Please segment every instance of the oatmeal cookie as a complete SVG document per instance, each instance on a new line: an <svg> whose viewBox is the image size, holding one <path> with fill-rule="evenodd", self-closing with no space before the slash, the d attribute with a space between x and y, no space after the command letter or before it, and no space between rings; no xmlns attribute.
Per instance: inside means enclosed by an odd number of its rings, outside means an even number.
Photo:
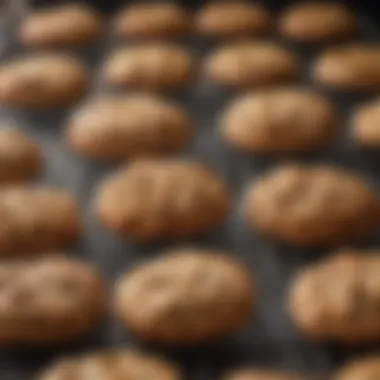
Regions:
<svg viewBox="0 0 380 380"><path fill-rule="evenodd" d="M286 164L265 175L249 187L246 198L245 213L250 224L266 235L274 237L291 244L303 247L331 245L335 245L365 237L370 234L379 223L379 202L376 192L366 182L356 175L339 168L323 165L308 165Z"/></svg>
<svg viewBox="0 0 380 380"><path fill-rule="evenodd" d="M308 1L297 3L291 6L280 16L279 25L280 32L286 37L299 42L310 43L325 43L332 42L344 39L354 35L358 29L357 20L355 16L344 4L336 2L320 1Z"/></svg>
<svg viewBox="0 0 380 380"><path fill-rule="evenodd" d="M328 144L336 137L339 126L339 118L336 110L332 103L319 94L311 90L298 88L283 88L262 92L245 94L232 101L227 107L221 118L220 131L223 138L232 146L239 150L271 155L277 155L302 152L322 147Z"/></svg>
<svg viewBox="0 0 380 380"><path fill-rule="evenodd" d="M379 122L380 118L380 99L378 98L357 107L354 111L351 119L352 133L355 140L358 144L364 147L373 148L380 148L380 126Z"/></svg>
<svg viewBox="0 0 380 380"><path fill-rule="evenodd" d="M22 346L37 345L45 345L70 341L88 333L99 323L105 312L106 307L105 298L105 286L101 275L93 268L84 262L60 255L46 257L21 260L0 262L0 345Z"/></svg>
<svg viewBox="0 0 380 380"><path fill-rule="evenodd" d="M120 161L133 158L151 156L162 156L176 153L189 142L192 132L192 122L187 112L178 105L155 96L143 95L130 95L128 96L107 96L92 100L75 112L69 120L66 132L66 140L72 150L90 158Z"/></svg>
<svg viewBox="0 0 380 380"><path fill-rule="evenodd" d="M37 55L30 55L3 63L0 67L0 104L4 106L37 109L42 109L64 107L71 105L83 97L87 92L89 84L89 79L87 70L81 62L74 58L60 53L46 53Z"/></svg>
<svg viewBox="0 0 380 380"><path fill-rule="evenodd" d="M216 39L227 39L240 37L261 36L267 33L271 27L272 21L268 12L261 4L243 0L231 1L212 1L204 5L198 12L195 17L195 26L196 32L200 35Z"/></svg>
<svg viewBox="0 0 380 380"><path fill-rule="evenodd" d="M102 351L75 357L70 357L59 359L44 371L36 380L64 380L68 379L77 380L93 380L97 379L108 380L140 380L144 379L155 380L182 380L183 378L179 369L173 364L165 360L151 355L145 354L133 349L120 349L112 351Z"/></svg>
<svg viewBox="0 0 380 380"><path fill-rule="evenodd" d="M230 88L243 90L268 86L279 85L294 82L297 78L299 74L299 63L297 57L288 51L278 45L271 42L248 42L244 41L224 46L211 53L205 62L203 69L205 77L216 84Z"/></svg>
<svg viewBox="0 0 380 380"><path fill-rule="evenodd" d="M380 342L380 250L369 251L349 250L345 249L338 252L332 256L301 271L296 277L291 287L289 299L289 306L290 312L296 324L306 336L316 340L352 344L361 344L373 342ZM354 379L364 379L362 376Z"/></svg>
<svg viewBox="0 0 380 380"><path fill-rule="evenodd" d="M232 333L248 321L252 311L254 295L252 280L245 268L225 253L198 249L183 249L169 252L162 256L142 265L127 273L122 277L118 285L116 299L117 311L121 318L132 330L135 334L147 340L163 343L183 345L199 343Z"/></svg>
<svg viewBox="0 0 380 380"><path fill-rule="evenodd" d="M190 53L178 46L171 44L150 43L148 44L137 45L120 48L111 54L104 66L103 73L105 80L110 85L118 87L127 87L140 90L153 91L172 91L182 89L188 86L193 78L195 68L193 58Z"/></svg>
<svg viewBox="0 0 380 380"><path fill-rule="evenodd" d="M44 165L42 153L36 141L16 128L11 126L0 126L0 185L19 183L34 179L41 173Z"/></svg>
<svg viewBox="0 0 380 380"><path fill-rule="evenodd" d="M19 32L19 40L24 46L32 48L57 48L84 45L92 42L96 40L101 36L103 28L103 22L101 16L93 9L84 4L75 4L71 4L50 6L39 10L34 11L27 15L21 24Z"/></svg>
<svg viewBox="0 0 380 380"><path fill-rule="evenodd" d="M99 187L95 196L94 205L95 214L109 229L133 241L150 241L160 239L187 237L203 233L222 224L227 217L230 203L229 193L223 180L216 175L207 167L199 163L184 160L164 159L158 160L144 159L133 163L107 178Z"/></svg>
<svg viewBox="0 0 380 380"><path fill-rule="evenodd" d="M29 255L35 253L58 249L73 243L77 240L81 232L81 225L78 207L75 200L68 194L64 191L48 187L31 187L14 187L4 188L0 190L0 218L2 221L0 229L0 255L13 255L22 254Z"/></svg>
<svg viewBox="0 0 380 380"><path fill-rule="evenodd" d="M122 37L144 39L169 39L188 35L192 29L192 19L191 14L177 3L169 1L161 1L155 2L145 2L129 5L120 11L116 16L114 22L114 32L117 36Z"/></svg>
<svg viewBox="0 0 380 380"><path fill-rule="evenodd" d="M380 48L375 45L367 45L351 44L343 46L329 48L318 57L314 64L312 75L317 83L334 90L354 92L372 92L380 90Z"/></svg>

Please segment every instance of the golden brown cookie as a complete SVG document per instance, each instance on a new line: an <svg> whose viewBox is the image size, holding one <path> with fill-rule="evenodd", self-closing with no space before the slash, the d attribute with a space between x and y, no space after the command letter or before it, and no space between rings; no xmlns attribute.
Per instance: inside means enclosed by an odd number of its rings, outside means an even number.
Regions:
<svg viewBox="0 0 380 380"><path fill-rule="evenodd" d="M223 252L195 249L183 249L168 252L164 255L140 266L125 274L121 279L117 288L116 299L117 311L123 321L136 335L148 340L162 343L183 345L200 343L232 333L246 323L252 313L254 294L252 281L249 274L243 266Z"/></svg>
<svg viewBox="0 0 380 380"><path fill-rule="evenodd" d="M276 370L262 369L256 369L248 369L238 370L228 374L222 377L222 380L307 380L299 374L281 372Z"/></svg>
<svg viewBox="0 0 380 380"><path fill-rule="evenodd" d="M50 6L46 8L32 12L26 16L21 25L19 32L19 40L25 46L33 48L58 48L62 47L83 45L92 42L100 37L103 28L101 16L94 10L83 4L76 4L72 3L70 4Z"/></svg>
<svg viewBox="0 0 380 380"><path fill-rule="evenodd" d="M0 263L0 345L13 345L17 346L40 345L59 343L75 339L89 332L99 323L105 312L106 307L105 298L105 286L99 273L85 262L59 255L18 261L8 261Z"/></svg>
<svg viewBox="0 0 380 380"><path fill-rule="evenodd" d="M167 44L152 43L125 47L115 51L109 58L105 64L104 69L104 78L108 84L119 87L129 87L137 89L156 91L168 91L181 89L189 85L193 77L194 69L194 62L190 54L185 50L178 46Z"/></svg>
<svg viewBox="0 0 380 380"><path fill-rule="evenodd" d="M0 129L0 185L19 183L33 179L40 174L44 165L42 153L36 142L31 138L14 127L2 126Z"/></svg>
<svg viewBox="0 0 380 380"><path fill-rule="evenodd" d="M74 357L61 358L45 370L36 380L93 380L97 379L106 380L140 380L144 379L155 380L182 380L183 378L179 370L175 365L160 358L142 353L138 351L130 349L121 349L112 351L102 351L90 354Z"/></svg>
<svg viewBox="0 0 380 380"><path fill-rule="evenodd" d="M295 279L290 291L289 302L290 312L296 324L306 336L319 340L353 344L380 342L380 254L380 250L368 251L343 250L330 257L301 271Z"/></svg>
<svg viewBox="0 0 380 380"><path fill-rule="evenodd" d="M81 62L69 56L59 53L47 53L49 54L31 55L16 59L5 63L0 66L0 104L6 106L15 107L43 109L68 106L77 101L85 95L87 91L89 83L88 72Z"/></svg>
<svg viewBox="0 0 380 380"><path fill-rule="evenodd" d="M120 11L116 16L114 22L114 30L115 34L121 37L152 39L164 39L180 37L184 36L190 33L192 28L192 19L191 14L177 3L169 1L160 1L158 2L146 2L129 5Z"/></svg>
<svg viewBox="0 0 380 380"><path fill-rule="evenodd" d="M357 359L345 365L333 378L333 380L376 380L380 379L380 355L372 356L360 359Z"/></svg>
<svg viewBox="0 0 380 380"><path fill-rule="evenodd" d="M196 32L203 36L219 39L225 39L249 36L261 36L267 33L271 26L271 17L265 8L261 5L257 3L241 0L233 1L211 1L203 6L195 17L195 24Z"/></svg>
<svg viewBox="0 0 380 380"><path fill-rule="evenodd" d="M122 160L139 157L168 155L177 152L190 140L192 123L188 114L178 105L154 96L144 95L131 95L129 96L108 96L93 100L77 111L69 120L66 135L67 142L72 149L82 155L93 158L112 160Z"/></svg>
<svg viewBox="0 0 380 380"><path fill-rule="evenodd" d="M380 99L376 99L371 101L356 108L353 113L351 122L352 126L352 130L353 136L356 141L359 145L371 148L380 148Z"/></svg>
<svg viewBox="0 0 380 380"><path fill-rule="evenodd" d="M250 93L237 98L228 105L221 118L220 127L221 134L228 143L237 149L250 152L256 152L262 154L284 154L301 152L321 147L329 143L336 136L339 125L339 118L333 105L321 95L311 90L296 88L282 88L256 93Z"/></svg>
<svg viewBox="0 0 380 380"><path fill-rule="evenodd" d="M297 57L290 52L275 44L270 42L240 42L222 47L212 53L206 60L204 66L204 75L211 81L223 86L240 89L246 89L287 83L295 81L299 73L299 63Z"/></svg>
<svg viewBox="0 0 380 380"><path fill-rule="evenodd" d="M375 192L365 181L353 174L342 169L324 165L309 165L286 164L265 175L249 187L246 198L245 211L248 222L254 227L265 234L295 245L307 247L314 246L333 245L365 237L379 224L379 201Z"/></svg>
<svg viewBox="0 0 380 380"><path fill-rule="evenodd" d="M352 45L341 46L328 49L319 56L315 62L312 75L315 81L322 85L336 90L345 91L372 92L380 89L380 47L373 45Z"/></svg>
<svg viewBox="0 0 380 380"><path fill-rule="evenodd" d="M357 20L355 16L345 5L341 3L324 1L309 1L296 3L284 11L279 20L279 30L284 36L299 42L314 43L320 43L331 42L344 39L353 35L357 32Z"/></svg>
<svg viewBox="0 0 380 380"><path fill-rule="evenodd" d="M203 233L222 224L227 217L229 209L229 193L223 180L216 175L207 167L199 163L188 161L163 159L159 160L147 159L133 163L107 178L99 187L95 197L94 206L95 212L99 219L111 230L133 241L148 241L160 239L186 237Z"/></svg>
<svg viewBox="0 0 380 380"><path fill-rule="evenodd" d="M61 190L47 187L13 187L5 188L0 190L0 218L2 221L0 229L0 255L5 255L22 254L29 255L33 253L42 252L61 248L72 243L79 237L81 230L81 225L78 207L73 198L68 194Z"/></svg>

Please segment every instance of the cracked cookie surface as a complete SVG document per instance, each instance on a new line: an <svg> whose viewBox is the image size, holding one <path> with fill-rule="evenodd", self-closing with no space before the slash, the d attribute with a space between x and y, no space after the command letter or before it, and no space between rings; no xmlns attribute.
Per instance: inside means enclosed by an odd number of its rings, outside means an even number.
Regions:
<svg viewBox="0 0 380 380"><path fill-rule="evenodd" d="M179 249L166 253L161 257L144 264L126 273L121 279L117 288L116 299L117 311L121 318L137 335L149 340L163 343L184 345L198 343L218 338L232 333L247 322L251 314L254 303L255 294L253 282L244 266L230 257L228 253L209 250L195 249Z"/></svg>
<svg viewBox="0 0 380 380"><path fill-rule="evenodd" d="M230 207L230 199L229 192L223 180L216 175L213 171L201 163L184 160L166 159L157 160L147 159L142 159L131 164L103 181L96 192L94 202L94 209L95 213L105 226L129 240L145 242L155 240L183 238L201 234L218 227L226 220Z"/></svg>
<svg viewBox="0 0 380 380"><path fill-rule="evenodd" d="M361 178L354 174L343 169L326 165L285 164L265 174L249 186L245 200L245 214L248 222L259 231L267 236L276 238L290 244L302 247L333 245L354 241L367 237L379 223L379 201L375 190Z"/></svg>
<svg viewBox="0 0 380 380"><path fill-rule="evenodd" d="M12 261L0 263L0 345L8 345L23 346L53 344L72 340L87 333L98 323L105 312L105 290L103 281L99 273L87 263L59 255L51 257L48 253L46 257Z"/></svg>
<svg viewBox="0 0 380 380"><path fill-rule="evenodd" d="M379 251L367 251L343 250L330 257L301 271L294 281L290 291L289 302L289 308L295 322L306 335L317 340L355 344L374 342L380 342L380 278L379 274L380 266L380 258Z"/></svg>

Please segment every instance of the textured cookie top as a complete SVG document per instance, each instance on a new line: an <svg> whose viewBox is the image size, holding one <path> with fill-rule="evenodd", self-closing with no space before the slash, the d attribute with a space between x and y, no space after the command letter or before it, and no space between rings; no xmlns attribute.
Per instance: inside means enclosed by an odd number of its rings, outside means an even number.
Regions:
<svg viewBox="0 0 380 380"><path fill-rule="evenodd" d="M376 341L380 339L380 258L379 251L342 251L337 254L320 262L302 271L296 278L290 293L290 309L296 322L304 332L319 339L326 340L333 340L356 343L361 342Z"/></svg>
<svg viewBox="0 0 380 380"><path fill-rule="evenodd" d="M37 380L92 380L96 379L109 380L141 380L145 379L154 380L181 380L182 376L175 366L161 359L146 355L133 350L123 349L125 350L95 353L91 355L62 359L58 361L45 371Z"/></svg>
<svg viewBox="0 0 380 380"><path fill-rule="evenodd" d="M367 234L377 225L379 218L379 211L378 198L369 185L355 175L338 168L320 165L314 166L286 164L265 175L249 188L246 200L246 213L249 221L261 231L293 244L304 246L334 244L360 237Z"/></svg>
<svg viewBox="0 0 380 380"><path fill-rule="evenodd" d="M89 80L87 74L86 68L77 60L70 56L58 53L47 53L38 55L31 55L16 59L5 63L0 66L0 103L7 106L14 106L36 108L45 108L61 106L66 106L76 101L84 95L87 90Z"/></svg>
<svg viewBox="0 0 380 380"><path fill-rule="evenodd" d="M340 3L335 3L324 1L309 1L299 3L288 8L281 16L279 22L279 29L282 34L292 39L303 42L328 42L344 38L354 34L357 30L357 20L353 13Z"/></svg>
<svg viewBox="0 0 380 380"><path fill-rule="evenodd" d="M378 380L380 377L380 355L374 356L356 360L352 362L347 364L343 369L339 371L333 379L334 380Z"/></svg>
<svg viewBox="0 0 380 380"><path fill-rule="evenodd" d="M90 325L94 324L105 311L105 293L103 281L99 273L87 264L81 261L61 256L47 257L20 261L12 261L0 263L0 342L19 343L35 343L53 341L58 337L64 339L84 330Z"/></svg>
<svg viewBox="0 0 380 380"><path fill-rule="evenodd" d="M163 155L176 152L184 146L190 139L192 122L185 110L176 104L154 96L133 95L129 96L108 96L91 101L75 112L69 120L66 135L68 143L74 150L86 156L98 158L121 160L134 157Z"/></svg>
<svg viewBox="0 0 380 380"><path fill-rule="evenodd" d="M380 147L380 99L377 98L356 108L353 113L351 122L353 135L357 142L362 145L374 148Z"/></svg>
<svg viewBox="0 0 380 380"><path fill-rule="evenodd" d="M244 370L239 370L228 374L224 376L222 380L306 380L306 378L298 374L292 373L287 373L274 370L264 369L242 369Z"/></svg>
<svg viewBox="0 0 380 380"><path fill-rule="evenodd" d="M78 236L81 230L79 212L77 205L73 198L68 194L61 190L45 187L14 187L0 190L0 219L3 220L0 230L0 252L5 254L8 253L22 253L24 254L58 248L66 244L72 243Z"/></svg>
<svg viewBox="0 0 380 380"><path fill-rule="evenodd" d="M313 74L315 80L323 85L339 90L358 91L377 91L380 87L380 48L374 45L367 45L352 44L328 49L319 56L315 62Z"/></svg>
<svg viewBox="0 0 380 380"><path fill-rule="evenodd" d="M206 59L204 68L205 74L210 80L224 86L242 88L247 88L286 83L295 80L298 75L299 69L299 64L297 58L290 52L284 49L280 46L270 42L240 42L233 44L224 46L215 51Z"/></svg>
<svg viewBox="0 0 380 380"><path fill-rule="evenodd" d="M223 252L191 249L185 249L170 252L139 267L126 274L121 280L117 292L117 299L118 311L127 324L131 325L134 331L148 339L172 343L194 343L216 337L220 334L229 333L247 320L251 311L253 299L253 285L248 272L238 263Z"/></svg>
<svg viewBox="0 0 380 380"><path fill-rule="evenodd" d="M5 184L21 182L35 177L42 171L43 163L43 159L42 154L36 142L31 138L14 127L2 126L0 129L0 183Z"/></svg>
<svg viewBox="0 0 380 380"><path fill-rule="evenodd" d="M197 33L207 37L218 38L224 38L241 37L253 35L263 35L269 31L271 24L270 16L266 10L260 4L242 0L243 1L212 1L206 4L198 13L195 17L195 26Z"/></svg>
<svg viewBox="0 0 380 380"><path fill-rule="evenodd" d="M19 32L19 38L22 44L31 47L43 48L54 47L61 47L85 44L91 42L99 37L102 32L102 19L98 13L84 4L65 4L67 5L52 6L28 14L22 23Z"/></svg>
<svg viewBox="0 0 380 380"><path fill-rule="evenodd" d="M190 53L178 46L170 44L149 43L140 45L125 47L115 51L109 58L104 67L104 76L106 81L110 84L117 86L124 86L141 89L150 90L173 90L188 85L193 76L194 64L192 57Z"/></svg>
<svg viewBox="0 0 380 380"><path fill-rule="evenodd" d="M109 228L134 240L146 240L173 237L187 236L203 232L220 224L226 219L229 208L229 194L224 182L220 179L209 169L202 164L189 161L175 160L142 160L134 163L112 175L101 184L95 200L95 209L98 216Z"/></svg>
<svg viewBox="0 0 380 380"><path fill-rule="evenodd" d="M276 154L296 152L316 148L329 142L336 136L339 124L337 113L333 105L319 94L310 90L293 88L285 88L256 93L248 94L237 98L230 104L222 115L221 124L221 133L229 143L239 149L261 153Z"/></svg>
<svg viewBox="0 0 380 380"><path fill-rule="evenodd" d="M115 34L122 37L147 38L172 38L186 35L192 30L192 19L190 14L185 9L175 2L167 1L160 1L158 2L138 3L128 6L120 11L116 16L114 22L114 30Z"/></svg>

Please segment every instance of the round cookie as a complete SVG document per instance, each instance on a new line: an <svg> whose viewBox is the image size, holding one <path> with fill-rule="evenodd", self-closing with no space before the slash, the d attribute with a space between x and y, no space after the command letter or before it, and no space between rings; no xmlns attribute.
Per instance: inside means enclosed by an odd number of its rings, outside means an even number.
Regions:
<svg viewBox="0 0 380 380"><path fill-rule="evenodd" d="M344 250L301 271L296 277L290 289L289 302L289 309L295 323L306 336L321 341L349 344L361 344L375 342L380 342L380 310L378 306L380 298L380 250L367 251Z"/></svg>
<svg viewBox="0 0 380 380"><path fill-rule="evenodd" d="M21 261L6 261L0 263L0 281L1 285L0 294L0 345L15 346L44 345L66 342L82 336L88 333L98 324L105 313L106 308L105 293L105 286L99 273L86 263L79 260L61 256L45 257Z"/></svg>
<svg viewBox="0 0 380 380"><path fill-rule="evenodd" d="M348 363L333 377L333 380L376 380L380 378L380 355L374 356L358 359Z"/></svg>
<svg viewBox="0 0 380 380"><path fill-rule="evenodd" d="M183 249L169 252L136 268L122 277L117 288L116 297L117 313L128 327L138 336L150 341L168 344L186 345L200 343L221 337L232 333L246 323L252 313L254 293L252 281L249 274L244 267L226 254L222 252L194 249Z"/></svg>
<svg viewBox="0 0 380 380"><path fill-rule="evenodd" d="M95 196L94 207L97 217L111 230L133 241L148 241L171 238L187 237L203 233L222 224L227 217L229 210L229 193L223 180L217 176L207 167L199 163L181 160L151 160L147 159L135 162L115 173L101 183Z"/></svg>
<svg viewBox="0 0 380 380"><path fill-rule="evenodd" d="M25 46L33 48L56 48L82 45L93 42L101 36L103 27L101 16L94 10L83 4L72 4L51 6L32 12L26 16L21 25L19 31L19 41Z"/></svg>
<svg viewBox="0 0 380 380"><path fill-rule="evenodd" d="M222 377L222 380L305 380L306 378L298 374L292 373L288 373L282 372L275 370L251 368L252 369L244 369L235 371L228 374Z"/></svg>
<svg viewBox="0 0 380 380"><path fill-rule="evenodd" d="M270 42L240 42L222 47L213 52L206 60L204 66L204 75L211 81L223 86L239 89L248 89L258 87L288 83L295 81L299 73L299 63L297 57L290 52L275 44Z"/></svg>
<svg viewBox="0 0 380 380"><path fill-rule="evenodd" d="M129 87L137 89L156 91L166 91L177 90L188 86L193 78L194 68L194 63L190 54L185 50L180 47L169 44L159 44L152 43L125 47L114 52L106 62L104 68L104 77L106 82L111 85L119 87Z"/></svg>
<svg viewBox="0 0 380 380"><path fill-rule="evenodd" d="M63 54L57 53L48 53L50 54L33 55L22 57L5 63L0 66L0 104L6 106L15 107L43 109L69 106L77 101L85 95L88 89L89 81L87 70L80 62L73 58Z"/></svg>
<svg viewBox="0 0 380 380"><path fill-rule="evenodd" d="M357 32L357 21L355 15L343 4L335 2L319 1L307 1L294 4L286 9L279 20L279 29L283 36L298 42L311 43L322 43L331 42L344 39L353 35Z"/></svg>
<svg viewBox="0 0 380 380"><path fill-rule="evenodd" d="M334 90L356 92L372 92L380 89L380 48L375 45L352 45L354 44L329 48L317 58L314 64L312 75L315 81L320 84Z"/></svg>
<svg viewBox="0 0 380 380"><path fill-rule="evenodd" d="M158 2L138 3L130 5L120 11L116 16L114 22L114 33L120 37L149 39L156 38L161 39L174 38L184 36L190 33L192 28L192 19L190 13L178 4L170 1L160 1Z"/></svg>
<svg viewBox="0 0 380 380"><path fill-rule="evenodd" d="M298 88L282 88L258 93L250 93L237 98L228 105L221 118L220 127L221 134L229 144L239 150L264 154L285 154L301 152L321 147L329 143L336 136L339 126L338 115L333 105L319 94L310 90Z"/></svg>
<svg viewBox="0 0 380 380"><path fill-rule="evenodd" d="M225 39L249 36L261 36L267 33L271 26L271 18L267 10L257 3L253 3L249 1L239 0L235 1L211 1L203 6L195 17L195 24L196 32L200 35L217 39Z"/></svg>
<svg viewBox="0 0 380 380"><path fill-rule="evenodd" d="M376 99L356 108L353 113L351 122L352 126L352 130L353 136L355 140L359 145L370 148L380 148L380 126L379 122L380 118L380 99Z"/></svg>
<svg viewBox="0 0 380 380"><path fill-rule="evenodd" d="M375 191L365 182L354 174L341 169L323 165L307 166L309 165L285 164L270 172L249 186L245 202L245 212L248 222L262 233L301 247L334 245L362 238L370 234L379 223L379 202Z"/></svg>
<svg viewBox="0 0 380 380"><path fill-rule="evenodd" d="M0 230L0 255L28 255L62 248L72 243L77 240L81 232L81 225L78 206L73 198L64 191L48 187L41 187L28 186L24 187L9 187L0 189L0 218L2 222Z"/></svg>
<svg viewBox="0 0 380 380"><path fill-rule="evenodd" d="M112 351L102 351L80 356L63 358L59 359L45 370L36 380L65 380L69 379L82 380L93 380L97 379L106 380L140 380L144 379L155 380L182 380L183 378L179 370L175 365L160 358L142 353L132 349L119 349Z"/></svg>
<svg viewBox="0 0 380 380"><path fill-rule="evenodd" d="M172 154L180 150L190 140L192 123L188 114L178 105L154 96L144 95L132 95L128 96L108 96L93 100L80 109L69 119L66 137L69 146L78 153L91 158L111 160L124 160L132 158L148 156L158 156Z"/></svg>
<svg viewBox="0 0 380 380"><path fill-rule="evenodd" d="M0 129L0 185L20 183L33 179L41 173L44 165L42 153L37 144L34 140L14 127L2 126Z"/></svg>

